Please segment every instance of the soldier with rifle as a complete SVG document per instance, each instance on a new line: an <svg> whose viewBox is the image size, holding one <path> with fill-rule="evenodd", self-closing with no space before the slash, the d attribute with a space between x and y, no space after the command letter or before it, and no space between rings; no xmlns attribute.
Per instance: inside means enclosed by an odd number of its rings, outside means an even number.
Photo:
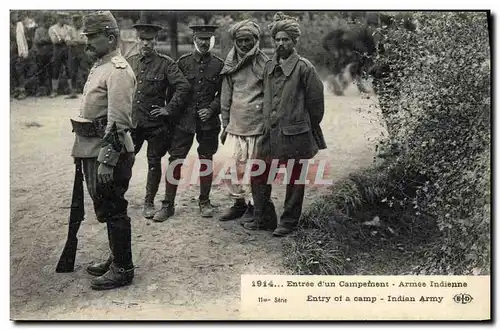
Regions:
<svg viewBox="0 0 500 330"><path fill-rule="evenodd" d="M81 165L89 194L92 199L97 220L102 223L106 223L111 254L107 261L92 265L87 268L88 273L97 276L91 283L91 287L96 290L111 289L130 284L134 276L134 266L132 258L131 237L131 220L127 214L128 202L124 196L129 186L135 159L133 142L130 132L132 128L132 105L136 84L136 78L130 66L118 49L119 31L116 20L108 10L85 16L83 30L88 39L87 49L94 54L97 60L91 70L83 92L79 118L72 121L75 140L72 151L77 167L75 187L81 186L81 176L78 176L78 170ZM56 271L72 271L74 262L74 254L76 250L76 232L82 219L82 212L73 212L83 208L83 199L77 195L83 191L74 190L77 196L73 196L74 205L70 219L68 241Z"/></svg>

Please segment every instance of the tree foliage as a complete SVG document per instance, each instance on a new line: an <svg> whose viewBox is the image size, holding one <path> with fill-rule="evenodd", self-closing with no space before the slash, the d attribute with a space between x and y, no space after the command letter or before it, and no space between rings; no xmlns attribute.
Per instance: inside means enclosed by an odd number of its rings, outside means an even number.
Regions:
<svg viewBox="0 0 500 330"><path fill-rule="evenodd" d="M403 168L408 177L420 177L414 197L400 201L412 204L416 214L426 213L435 216L443 237L439 246L426 252L429 262L428 267L445 272L469 271L474 268L488 269L490 254L490 190L491 96L490 54L488 20L486 13L414 13L414 18L418 23L418 29L413 31L403 28L404 21L396 22L393 28L380 27L377 32L383 36L383 52L377 56L377 64L386 69L376 82L376 88L381 108L389 129L391 142L402 146L402 153L389 166L393 168ZM392 196L386 196L389 201Z"/></svg>

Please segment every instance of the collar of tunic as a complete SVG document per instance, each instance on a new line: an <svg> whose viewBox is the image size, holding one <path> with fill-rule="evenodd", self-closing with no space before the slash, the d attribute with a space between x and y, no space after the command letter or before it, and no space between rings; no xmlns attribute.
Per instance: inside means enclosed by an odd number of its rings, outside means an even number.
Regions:
<svg viewBox="0 0 500 330"><path fill-rule="evenodd" d="M268 73L269 75L273 73L276 68L276 67L280 66L283 72L286 76L290 76L290 75L295 67L295 66L299 59L299 56L295 49L292 54L285 60L280 64L278 58L277 54L274 55L271 64L272 71L271 69Z"/></svg>

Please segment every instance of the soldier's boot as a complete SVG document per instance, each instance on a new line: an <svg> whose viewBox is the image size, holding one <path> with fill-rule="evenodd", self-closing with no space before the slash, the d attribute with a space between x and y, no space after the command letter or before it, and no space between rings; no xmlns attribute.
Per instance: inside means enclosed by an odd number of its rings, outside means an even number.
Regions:
<svg viewBox="0 0 500 330"><path fill-rule="evenodd" d="M46 95L47 92L46 91L45 87L41 86L37 91L35 95L35 97L41 97L45 95Z"/></svg>
<svg viewBox="0 0 500 330"><path fill-rule="evenodd" d="M286 185L285 199L285 203L283 212L280 220L280 224L273 234L274 236L281 237L286 236L292 233L298 226L301 217L305 192L305 185L291 183ZM294 174L292 174L291 182L295 182ZM302 165L296 169L301 171Z"/></svg>
<svg viewBox="0 0 500 330"><path fill-rule="evenodd" d="M199 203L200 213L202 217L209 218L213 217L214 208L213 207L211 204L210 200L200 200Z"/></svg>
<svg viewBox="0 0 500 330"><path fill-rule="evenodd" d="M269 213L264 215L256 216L249 222L244 223L244 228L250 230L260 230L271 231L275 232L277 228L277 216L275 211L274 204L267 207L269 208Z"/></svg>
<svg viewBox="0 0 500 330"><path fill-rule="evenodd" d="M161 179L161 163L158 165L154 165L150 164L148 174L146 188L146 193L143 212L143 216L147 219L152 219L156 212L154 205L154 199L157 193Z"/></svg>
<svg viewBox="0 0 500 330"><path fill-rule="evenodd" d="M274 231L277 227L277 216L274 205L271 199L271 194L272 186L266 183L260 183L252 182L252 194L255 204L254 209L254 213L252 221L244 223L244 228L251 230L261 230Z"/></svg>
<svg viewBox="0 0 500 330"><path fill-rule="evenodd" d="M134 266L126 267L128 268L119 267L111 263L109 270L104 274L96 278L91 281L91 288L95 290L108 290L128 285L132 283L134 276Z"/></svg>
<svg viewBox="0 0 500 330"><path fill-rule="evenodd" d="M166 221L169 217L173 216L175 212L175 207L174 209L177 187L178 187L177 183L181 176L181 166L176 164L172 171L172 175L176 182L176 183L169 181L169 175L165 175L165 197L163 201L162 200L162 205L161 209L157 212L153 218L154 222L162 222ZM169 160L173 161L174 159ZM170 168L166 171L170 170Z"/></svg>
<svg viewBox="0 0 500 330"><path fill-rule="evenodd" d="M18 100L22 100L26 98L27 96L26 91L24 87L20 87L19 90L19 94L18 92L17 98Z"/></svg>
<svg viewBox="0 0 500 330"><path fill-rule="evenodd" d="M235 202L226 213L222 215L219 219L221 221L228 221L235 220L242 217L244 215L247 210L247 205L245 201L245 199L241 198L235 200Z"/></svg>
<svg viewBox="0 0 500 330"><path fill-rule="evenodd" d="M165 198L162 202L162 206L160 210L156 212L153 218L154 222L164 222L169 218L174 215L175 211L174 204L177 188L177 185L166 181Z"/></svg>
<svg viewBox="0 0 500 330"><path fill-rule="evenodd" d="M283 226L280 226L276 228L273 233L273 236L280 237L284 237L292 233L294 230L295 229Z"/></svg>
<svg viewBox="0 0 500 330"><path fill-rule="evenodd" d="M112 263L113 258L111 254L106 261L96 263L88 266L87 269L87 273L94 276L101 276L108 272Z"/></svg>
<svg viewBox="0 0 500 330"><path fill-rule="evenodd" d="M253 220L254 214L254 210L255 208L253 204L249 201L247 205L247 208L240 220L240 224L243 225L248 222L252 222Z"/></svg>
<svg viewBox="0 0 500 330"><path fill-rule="evenodd" d="M77 98L77 96L75 88L74 89L73 83L71 79L68 79L68 88L69 86L70 94L65 98L68 99L73 99Z"/></svg>
<svg viewBox="0 0 500 330"><path fill-rule="evenodd" d="M132 283L134 276L134 266L132 260L131 235L131 227L130 218L127 216L119 216L107 220L108 230L108 235L113 256L113 260L107 272L91 281L91 288L95 290L108 290L128 285Z"/></svg>
<svg viewBox="0 0 500 330"><path fill-rule="evenodd" d="M164 201L163 200L161 209L154 214L153 221L158 222L163 222L175 214L175 209L173 205L173 202L168 202Z"/></svg>
<svg viewBox="0 0 500 330"><path fill-rule="evenodd" d="M213 217L214 210L212 205L211 205L209 197L211 189L213 174L211 173L207 175L200 178L200 190L199 203L200 213L202 217L209 218Z"/></svg>
<svg viewBox="0 0 500 330"><path fill-rule="evenodd" d="M59 80L57 79L52 79L52 90L50 96L52 98L56 97L58 96Z"/></svg>

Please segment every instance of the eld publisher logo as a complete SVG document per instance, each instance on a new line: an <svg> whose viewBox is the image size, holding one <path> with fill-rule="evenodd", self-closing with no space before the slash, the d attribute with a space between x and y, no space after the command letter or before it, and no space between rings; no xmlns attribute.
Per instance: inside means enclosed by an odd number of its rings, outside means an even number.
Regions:
<svg viewBox="0 0 500 330"><path fill-rule="evenodd" d="M471 303L473 299L471 295L467 294L456 294L453 298L454 302L457 303L466 304Z"/></svg>

